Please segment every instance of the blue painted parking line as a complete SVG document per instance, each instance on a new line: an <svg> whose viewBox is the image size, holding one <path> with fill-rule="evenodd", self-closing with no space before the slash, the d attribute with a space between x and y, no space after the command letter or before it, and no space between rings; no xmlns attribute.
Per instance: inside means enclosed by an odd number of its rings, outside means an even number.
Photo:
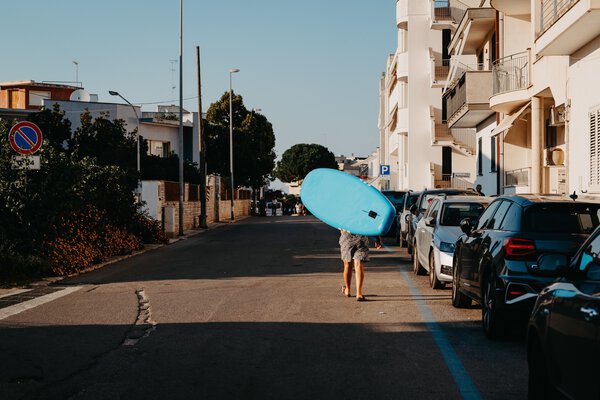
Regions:
<svg viewBox="0 0 600 400"><path fill-rule="evenodd" d="M481 395L452 346L427 305L425 301L420 298L422 294L416 286L408 272L402 271L401 273L411 292L414 297L422 317L433 337L460 392L463 398L469 400L478 400L482 399Z"/></svg>

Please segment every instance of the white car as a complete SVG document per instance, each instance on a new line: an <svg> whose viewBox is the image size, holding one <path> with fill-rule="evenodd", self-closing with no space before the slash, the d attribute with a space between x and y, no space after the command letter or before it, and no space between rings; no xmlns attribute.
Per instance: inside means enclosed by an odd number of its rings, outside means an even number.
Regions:
<svg viewBox="0 0 600 400"><path fill-rule="evenodd" d="M447 196L441 195L433 198L423 216L416 226L413 272L418 275L424 270L428 272L431 287L435 289L443 288L445 283L452 282L452 273L453 257L456 240L461 236L460 222L465 218L478 219L492 199L488 197L462 196Z"/></svg>

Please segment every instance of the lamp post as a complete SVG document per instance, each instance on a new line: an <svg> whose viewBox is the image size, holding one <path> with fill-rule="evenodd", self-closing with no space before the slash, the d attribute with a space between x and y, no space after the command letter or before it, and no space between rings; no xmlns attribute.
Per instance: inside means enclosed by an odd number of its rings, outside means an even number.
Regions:
<svg viewBox="0 0 600 400"><path fill-rule="evenodd" d="M235 218L234 213L234 183L233 160L233 122L232 99L232 74L241 71L238 69L229 69L229 87L230 125L230 169L231 191L231 221L234 221Z"/></svg>
<svg viewBox="0 0 600 400"><path fill-rule="evenodd" d="M134 105L125 98L119 93L115 91L109 91L110 96L117 96L124 100L127 104L131 106L135 113L137 122L136 133L136 169L138 174L137 193L138 199L141 199L141 183L140 178L141 180L140 171L140 152L139 135L140 119L137 110Z"/></svg>

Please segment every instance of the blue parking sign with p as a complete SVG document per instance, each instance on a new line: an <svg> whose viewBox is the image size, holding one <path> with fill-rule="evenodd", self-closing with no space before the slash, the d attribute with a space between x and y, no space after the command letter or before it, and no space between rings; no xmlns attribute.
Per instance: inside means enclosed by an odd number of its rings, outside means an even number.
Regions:
<svg viewBox="0 0 600 400"><path fill-rule="evenodd" d="M390 175L390 166L388 165L380 165L380 175L384 176L385 175Z"/></svg>

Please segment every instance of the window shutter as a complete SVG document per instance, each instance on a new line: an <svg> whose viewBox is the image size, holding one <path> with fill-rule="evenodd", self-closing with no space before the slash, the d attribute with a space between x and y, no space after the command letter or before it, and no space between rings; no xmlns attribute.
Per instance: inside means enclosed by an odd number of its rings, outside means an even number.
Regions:
<svg viewBox="0 0 600 400"><path fill-rule="evenodd" d="M590 189L594 191L600 190L600 153L599 155L600 147L599 139L600 141L600 129L599 125L600 121L600 108L593 110L589 113L590 125Z"/></svg>

